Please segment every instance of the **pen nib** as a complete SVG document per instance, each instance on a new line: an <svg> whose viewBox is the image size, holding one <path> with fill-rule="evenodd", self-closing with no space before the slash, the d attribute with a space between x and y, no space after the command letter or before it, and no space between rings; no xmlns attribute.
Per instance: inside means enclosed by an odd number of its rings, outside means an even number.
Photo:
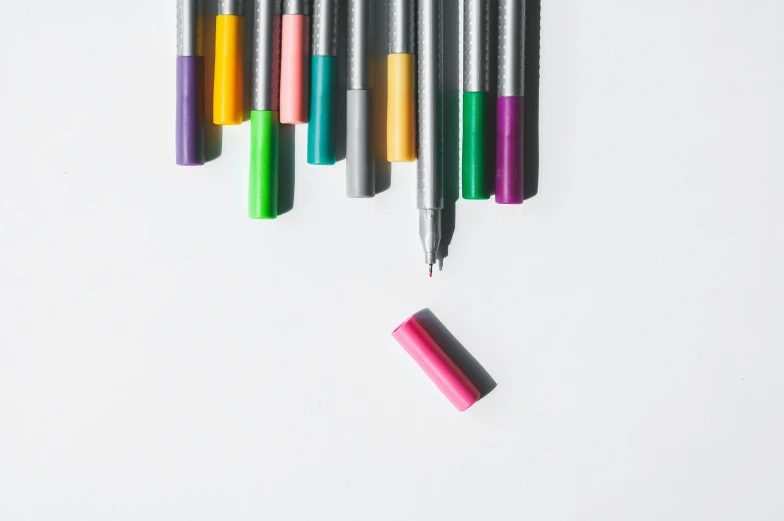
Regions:
<svg viewBox="0 0 784 521"><path fill-rule="evenodd" d="M433 264L429 264L429 277L432 278L433 274Z"/></svg>

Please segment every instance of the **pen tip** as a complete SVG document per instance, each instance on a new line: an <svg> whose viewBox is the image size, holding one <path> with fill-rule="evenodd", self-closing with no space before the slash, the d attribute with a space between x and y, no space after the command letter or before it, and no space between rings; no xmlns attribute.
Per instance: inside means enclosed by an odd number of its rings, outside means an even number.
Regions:
<svg viewBox="0 0 784 521"><path fill-rule="evenodd" d="M432 278L433 274L433 265L431 264L429 264L429 277Z"/></svg>

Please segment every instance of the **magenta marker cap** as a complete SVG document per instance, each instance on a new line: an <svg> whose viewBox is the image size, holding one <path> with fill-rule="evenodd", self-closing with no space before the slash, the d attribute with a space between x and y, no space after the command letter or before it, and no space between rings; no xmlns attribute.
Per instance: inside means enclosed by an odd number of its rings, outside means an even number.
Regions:
<svg viewBox="0 0 784 521"><path fill-rule="evenodd" d="M447 355L420 323L414 317L410 317L392 332L392 336L403 347L441 392L460 412L464 411L479 400L480 393L467 377Z"/></svg>

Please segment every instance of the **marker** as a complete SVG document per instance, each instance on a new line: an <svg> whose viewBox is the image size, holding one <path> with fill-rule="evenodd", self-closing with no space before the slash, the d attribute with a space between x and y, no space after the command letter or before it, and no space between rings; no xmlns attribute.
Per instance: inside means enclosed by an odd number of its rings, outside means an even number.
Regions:
<svg viewBox="0 0 784 521"><path fill-rule="evenodd" d="M337 87L337 32L339 0L314 0L313 43L313 55L311 59L311 92L310 119L308 127L308 138L307 161L313 165L333 165L336 161L334 130L335 108L335 95Z"/></svg>
<svg viewBox="0 0 784 521"><path fill-rule="evenodd" d="M249 217L255 219L275 219L278 213L278 154L279 132L279 78L281 29L280 0L256 0L254 18L251 118L250 170L249 193Z"/></svg>
<svg viewBox="0 0 784 521"><path fill-rule="evenodd" d="M177 0L177 57L176 68L177 82L176 105L176 164L189 166L196 165L203 165L205 161L204 134L204 76L203 15L201 0Z"/></svg>
<svg viewBox="0 0 784 521"><path fill-rule="evenodd" d="M348 37L347 120L346 164L347 196L351 198L375 197L375 183L372 126L371 118L373 102L373 37L374 27L373 0L348 0L349 17Z"/></svg>
<svg viewBox="0 0 784 521"><path fill-rule="evenodd" d="M425 256L431 274L441 239L442 227L442 211L444 206L441 149L442 115L441 110L442 76L442 39L441 0L418 0L418 44L417 67L418 97L418 126L417 199L417 207L419 211L419 227L420 237Z"/></svg>
<svg viewBox="0 0 784 521"><path fill-rule="evenodd" d="M491 109L489 64L490 48L489 32L491 0L464 0L463 69L463 129L462 152L462 198L467 199L489 199L494 175L488 162L492 157L491 144L487 138L488 124Z"/></svg>
<svg viewBox="0 0 784 521"><path fill-rule="evenodd" d="M500 204L522 204L524 200L523 128L524 118L524 85L525 73L524 68L525 46L525 0L501 0L499 8L499 43L497 121L495 201Z"/></svg>
<svg viewBox="0 0 784 521"><path fill-rule="evenodd" d="M388 83L387 114L387 161L392 162L410 162L416 160L416 138L415 115L416 96L415 91L415 27L414 0L388 0L389 24Z"/></svg>
<svg viewBox="0 0 784 521"><path fill-rule="evenodd" d="M298 124L307 123L308 119L309 97L310 42L311 4L310 0L283 0L280 87L280 122L284 124Z"/></svg>
<svg viewBox="0 0 784 521"><path fill-rule="evenodd" d="M237 125L243 122L243 58L244 36L244 0L220 0L216 22L216 35L213 120L216 125Z"/></svg>

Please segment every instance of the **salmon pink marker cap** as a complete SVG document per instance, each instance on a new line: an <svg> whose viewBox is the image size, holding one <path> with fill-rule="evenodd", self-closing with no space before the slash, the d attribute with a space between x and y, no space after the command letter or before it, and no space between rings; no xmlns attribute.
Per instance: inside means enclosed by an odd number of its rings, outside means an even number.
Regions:
<svg viewBox="0 0 784 521"><path fill-rule="evenodd" d="M464 411L480 399L480 393L468 378L446 354L425 329L414 317L410 317L392 332L392 336L408 353L448 400L460 411Z"/></svg>

